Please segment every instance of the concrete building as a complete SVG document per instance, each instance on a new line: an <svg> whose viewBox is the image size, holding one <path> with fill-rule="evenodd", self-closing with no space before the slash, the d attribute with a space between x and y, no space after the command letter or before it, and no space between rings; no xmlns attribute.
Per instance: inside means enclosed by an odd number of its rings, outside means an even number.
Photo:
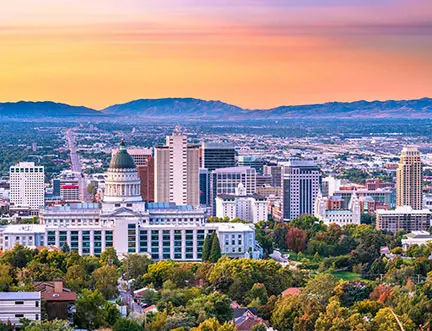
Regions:
<svg viewBox="0 0 432 331"><path fill-rule="evenodd" d="M254 194L247 194L245 187L240 183L237 188L235 194L221 194L216 197L216 216L220 218L229 217L229 219L240 218L248 221L252 223L257 223L260 221L269 219L268 218L267 198Z"/></svg>
<svg viewBox="0 0 432 331"><path fill-rule="evenodd" d="M37 321L41 320L41 296L40 292L0 292L0 321L7 324L9 320L13 324L17 326L21 326L20 320L24 318L33 321Z"/></svg>
<svg viewBox="0 0 432 331"><path fill-rule="evenodd" d="M350 200L353 193L355 192L358 197L365 202L363 205L365 212L375 212L376 209L386 209L386 205L388 210L392 205L392 201L393 189L389 188L379 188L375 190L371 190L364 188L355 189L349 188L351 189L343 189L335 191L331 197L340 199L340 205L341 209L347 209Z"/></svg>
<svg viewBox="0 0 432 331"><path fill-rule="evenodd" d="M80 200L80 189L79 185L74 185L70 184L68 185L61 185L60 188L60 196L62 201L69 202L79 202Z"/></svg>
<svg viewBox="0 0 432 331"><path fill-rule="evenodd" d="M154 202L155 199L154 194L155 190L154 183L155 174L154 173L154 159L152 155L152 149L144 148L138 149L129 149L127 150L129 154L134 159L137 169L140 180L140 184L141 194L142 199L147 202Z"/></svg>
<svg viewBox="0 0 432 331"><path fill-rule="evenodd" d="M417 231L427 231L431 225L432 216L432 212L427 209L420 210L416 210L409 206L405 206L401 207L398 207L394 210L376 210L376 228L379 230L384 230L389 231L395 234L398 230L404 230L408 232Z"/></svg>
<svg viewBox="0 0 432 331"><path fill-rule="evenodd" d="M37 166L32 162L22 162L18 164L10 167L10 203L16 207L27 207L33 210L37 210L44 205L44 166Z"/></svg>
<svg viewBox="0 0 432 331"><path fill-rule="evenodd" d="M210 185L210 203L211 207L212 215L216 215L216 197L220 194L234 194L237 188L240 183L244 186L246 190L246 194L252 194L256 193L256 169L249 167L233 167L231 168L223 168L214 170L211 174Z"/></svg>
<svg viewBox="0 0 432 331"><path fill-rule="evenodd" d="M396 171L396 192L397 206L409 206L416 210L420 210L423 208L422 195L423 180L422 169L422 164L420 154L417 148L413 147L407 147L402 149L399 166Z"/></svg>
<svg viewBox="0 0 432 331"><path fill-rule="evenodd" d="M200 155L200 146L188 146L186 137L177 128L171 136L167 136L167 141L165 146L159 146L155 148L155 201L160 202L174 202L180 205L199 205L199 177Z"/></svg>
<svg viewBox="0 0 432 331"><path fill-rule="evenodd" d="M329 207L328 200L332 198L323 197L321 193L319 193L315 201L314 216L323 221L327 225L334 223L343 226L349 224L355 224L359 225L361 222L361 209L360 200L354 191L351 197L348 209L334 208Z"/></svg>
<svg viewBox="0 0 432 331"><path fill-rule="evenodd" d="M205 209L188 205L178 205L172 202L148 203L142 200L140 192L140 183L134 161L122 144L120 150L112 157L106 178L104 200L100 203L77 203L48 206L40 210L40 225L8 225L3 232L4 250L11 249L18 242L28 247L43 246L52 246L61 247L67 243L71 250L75 250L81 255L92 255L99 256L107 247L114 247L119 255L133 253L148 253L154 260L169 259L180 261L200 261L205 237L215 231L221 243L235 235L237 240L235 246L221 244L222 254L226 254L230 257L260 257L260 252L255 242L255 230L253 225L217 223L205 223Z"/></svg>
<svg viewBox="0 0 432 331"><path fill-rule="evenodd" d="M276 188L280 188L281 186L281 180L282 166L278 165L264 165L263 167L263 171L264 175L271 175L272 177L272 181L271 186Z"/></svg>
<svg viewBox="0 0 432 331"><path fill-rule="evenodd" d="M204 142L202 145L202 162L201 167L206 169L210 172L216 169L223 168L234 167L236 160L235 161L236 154L234 146L230 144L221 143Z"/></svg>
<svg viewBox="0 0 432 331"><path fill-rule="evenodd" d="M313 215L314 211L314 203L319 191L320 185L320 171L317 165L313 161L296 159L292 159L287 162L281 163L282 167L282 205L283 219L291 220L305 214Z"/></svg>
<svg viewBox="0 0 432 331"><path fill-rule="evenodd" d="M432 243L432 235L427 231L413 231L413 232L406 234L406 238L401 240L402 242L402 247L405 251L410 247L413 245L420 245L418 246L424 245L428 245L431 241Z"/></svg>

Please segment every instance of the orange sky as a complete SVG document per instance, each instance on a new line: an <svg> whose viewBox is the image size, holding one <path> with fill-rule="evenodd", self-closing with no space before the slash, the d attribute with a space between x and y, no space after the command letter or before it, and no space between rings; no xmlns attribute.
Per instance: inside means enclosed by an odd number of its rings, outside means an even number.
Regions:
<svg viewBox="0 0 432 331"><path fill-rule="evenodd" d="M99 108L140 98L179 97L192 97L221 100L248 108L264 108L287 104L313 103L337 100L344 101L363 99L399 99L432 96L432 6L430 0L236 0L214 0L210 1L184 0L16 0L0 3L0 101L35 100L51 100Z"/></svg>

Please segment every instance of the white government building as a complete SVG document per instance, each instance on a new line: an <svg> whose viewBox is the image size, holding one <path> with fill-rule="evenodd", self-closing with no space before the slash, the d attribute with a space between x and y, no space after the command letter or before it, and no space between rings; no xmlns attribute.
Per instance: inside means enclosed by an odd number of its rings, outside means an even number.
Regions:
<svg viewBox="0 0 432 331"><path fill-rule="evenodd" d="M140 184L134 160L128 153L122 141L119 151L113 155L108 170L103 201L99 203L73 203L63 206L56 205L42 208L39 212L40 225L9 225L2 231L3 249L11 249L17 242L29 247L46 246L62 247L66 243L72 250L76 250L82 255L99 255L108 247L114 247L119 255L131 253L148 253L154 260L169 259L183 261L197 261L201 259L203 245L205 237L215 231L219 239L222 253L230 257L259 257L260 251L255 242L255 230L253 224L226 223L206 223L204 209L187 205L178 205L169 202L147 203L141 199Z"/></svg>

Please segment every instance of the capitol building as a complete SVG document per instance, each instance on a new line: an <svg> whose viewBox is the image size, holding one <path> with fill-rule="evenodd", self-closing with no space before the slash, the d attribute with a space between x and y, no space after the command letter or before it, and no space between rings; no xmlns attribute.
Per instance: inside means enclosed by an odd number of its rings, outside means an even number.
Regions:
<svg viewBox="0 0 432 331"><path fill-rule="evenodd" d="M119 151L113 154L108 170L103 201L99 203L73 203L66 205L56 205L44 207L39 212L39 225L9 225L1 230L0 244L4 250L13 248L16 242L28 247L50 246L63 247L66 243L71 250L76 250L82 255L92 255L99 256L107 247L114 247L119 255L131 253L147 253L155 260L169 259L179 261L201 261L202 247L206 236L215 231L219 239L222 253L230 257L259 257L259 251L256 247L254 226L250 224L234 223L206 223L205 212L203 208L166 202L148 203L141 199L140 182L134 160L128 153L122 141Z"/></svg>

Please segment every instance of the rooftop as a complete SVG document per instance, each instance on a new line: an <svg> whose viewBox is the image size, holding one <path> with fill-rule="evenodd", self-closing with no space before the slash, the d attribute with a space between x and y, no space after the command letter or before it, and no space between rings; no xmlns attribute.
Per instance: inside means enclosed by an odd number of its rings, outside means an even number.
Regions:
<svg viewBox="0 0 432 331"><path fill-rule="evenodd" d="M0 301L3 300L40 300L41 296L40 292L0 292Z"/></svg>
<svg viewBox="0 0 432 331"><path fill-rule="evenodd" d="M432 215L432 213L429 209L415 210L410 206L399 206L394 210L386 210L378 209L375 214L382 215L386 215L405 214L423 214Z"/></svg>
<svg viewBox="0 0 432 331"><path fill-rule="evenodd" d="M213 172L216 173L242 173L246 171L252 170L256 170L248 166L242 166L240 167L232 167L215 169Z"/></svg>
<svg viewBox="0 0 432 331"><path fill-rule="evenodd" d="M3 232L3 234L14 233L12 234L21 233L45 233L45 225L35 224L12 224L7 226Z"/></svg>

